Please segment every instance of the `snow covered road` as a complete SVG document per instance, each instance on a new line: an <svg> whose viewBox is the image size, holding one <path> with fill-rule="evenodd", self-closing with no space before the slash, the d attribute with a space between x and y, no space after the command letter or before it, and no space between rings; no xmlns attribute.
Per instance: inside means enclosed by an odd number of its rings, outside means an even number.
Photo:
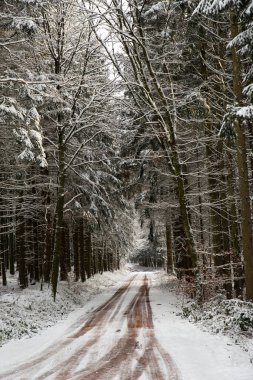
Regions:
<svg viewBox="0 0 253 380"><path fill-rule="evenodd" d="M0 349L0 379L27 380L57 379L62 380L133 380L137 379L156 380L253 380L253 366L249 360L249 356L227 338L222 336L215 336L203 331L177 315L177 299L175 295L160 287L158 279L159 275L155 272L137 272L129 274L125 282L119 287L115 293L105 292L88 303L86 307L71 314L68 319L47 330L34 338L11 342Z"/></svg>

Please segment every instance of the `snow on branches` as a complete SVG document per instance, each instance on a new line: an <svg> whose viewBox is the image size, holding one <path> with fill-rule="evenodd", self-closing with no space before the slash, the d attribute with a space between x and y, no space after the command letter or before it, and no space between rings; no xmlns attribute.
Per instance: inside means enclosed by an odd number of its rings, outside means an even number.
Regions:
<svg viewBox="0 0 253 380"><path fill-rule="evenodd" d="M21 145L22 151L17 158L19 160L32 161L36 161L40 167L46 167L47 165L46 157L42 142L42 131L40 127L40 115L35 107L30 108L28 110L19 106L14 98L5 98L0 107L0 117L4 123L8 123L13 126L13 134L17 142Z"/></svg>
<svg viewBox="0 0 253 380"><path fill-rule="evenodd" d="M242 4L240 0L201 0L196 8L194 12L194 14L202 13L203 14L216 14L232 6L233 7L238 7Z"/></svg>
<svg viewBox="0 0 253 380"><path fill-rule="evenodd" d="M228 107L228 111L224 116L221 128L219 132L219 137L224 137L229 140L233 140L235 136L235 130L234 132L235 123L239 121L243 122L248 120L249 121L253 119L253 106L249 105L250 106L237 107L239 106L232 106Z"/></svg>
<svg viewBox="0 0 253 380"><path fill-rule="evenodd" d="M24 32L30 35L33 33L35 33L37 29L37 24L30 18L14 18L11 25L12 28L18 31Z"/></svg>

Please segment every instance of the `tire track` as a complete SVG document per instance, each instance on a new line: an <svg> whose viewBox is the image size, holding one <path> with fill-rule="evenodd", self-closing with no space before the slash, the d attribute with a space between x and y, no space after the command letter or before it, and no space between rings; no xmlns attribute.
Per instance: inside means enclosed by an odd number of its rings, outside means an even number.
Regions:
<svg viewBox="0 0 253 380"><path fill-rule="evenodd" d="M152 311L150 306L148 280L146 274L138 291L128 306L124 314L127 318L127 333L114 345L113 349L100 359L99 363L93 364L73 374L71 380L103 380L107 379L110 380L118 374L121 380L138 380L141 375L145 372L150 380L180 380L181 378L179 371L169 354L162 348L155 337L153 328ZM140 337L140 332L143 332L144 348L143 353L140 355L138 351L140 350L138 338ZM162 359L167 373L165 374L159 364ZM135 368L131 370L133 361L136 361ZM58 380L68 380L64 377Z"/></svg>
<svg viewBox="0 0 253 380"><path fill-rule="evenodd" d="M155 380L180 380L181 376L172 358L163 348L155 337L151 305L150 306L148 279L146 274L142 279L141 284L129 304L121 311L126 301L126 294L137 275L134 275L128 282L116 291L110 299L94 310L82 326L75 332L57 344L52 346L30 362L0 376L0 379L29 380L44 380L50 377L59 380L110 380L116 376L121 380L138 380L144 373L146 379ZM115 328L114 321L119 326L126 325L126 331L120 338L118 334L115 335L115 342L102 357L97 360L99 345L100 341L103 342L104 335L107 328ZM80 347L81 341L79 345L69 357L61 360L49 370L41 373L43 362L46 367L46 360L58 359L60 354L64 354L64 350L73 343L89 332L87 339ZM89 361L84 369L77 369L84 358ZM37 375L31 375L36 371Z"/></svg>
<svg viewBox="0 0 253 380"><path fill-rule="evenodd" d="M68 346L72 344L73 340L79 338L84 335L89 331L100 326L102 329L102 326L108 316L108 315L117 304L119 299L128 291L130 285L137 275L135 273L127 282L127 283L120 287L109 299L100 306L93 311L92 311L91 315L81 328L74 334L62 341L56 344L54 344L42 352L39 356L32 360L28 363L22 364L13 370L6 372L0 375L0 380L7 380L9 375L10 376L14 375L14 380L20 379L25 380L31 380L30 375L25 375L29 370L33 370L39 365L40 367L42 363L50 359L56 354L58 355L60 351L64 350ZM58 371L62 367L62 363L59 363L59 365L55 366L52 370L48 371L44 374L36 378L37 380L41 380L45 379L49 376ZM87 350L98 340L98 336L95 336L86 342ZM74 361L74 357L76 357L76 353L74 353L72 358L68 359ZM83 347L84 352L87 351ZM24 375L21 375L23 371Z"/></svg>

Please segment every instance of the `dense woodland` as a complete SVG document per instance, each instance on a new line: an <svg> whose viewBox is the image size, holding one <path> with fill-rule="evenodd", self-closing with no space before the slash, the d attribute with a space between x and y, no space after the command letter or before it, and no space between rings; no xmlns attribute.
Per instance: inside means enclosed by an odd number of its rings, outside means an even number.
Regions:
<svg viewBox="0 0 253 380"><path fill-rule="evenodd" d="M0 155L0 246L2 287L7 285L7 271L13 276L17 271L20 287L25 288L37 282L50 283L55 298L58 281L66 280L72 270L76 281L84 281L95 273L119 268L120 262L134 247L134 220L136 212L148 240L131 258L146 266L164 266L168 272L173 271L200 302L222 291L229 298L238 297L253 301L253 250L252 227L253 171L253 0L247 0L123 0L0 0Z"/></svg>

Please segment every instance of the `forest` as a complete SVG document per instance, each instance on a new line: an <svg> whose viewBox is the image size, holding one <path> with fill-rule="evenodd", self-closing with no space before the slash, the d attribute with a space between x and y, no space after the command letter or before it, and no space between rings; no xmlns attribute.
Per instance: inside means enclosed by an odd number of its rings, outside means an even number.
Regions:
<svg viewBox="0 0 253 380"><path fill-rule="evenodd" d="M145 266L163 266L169 274L173 272L200 304L221 291L228 299L238 298L253 302L253 249L252 226L253 172L253 0L225 0L1 0L0 6L0 235L1 288L7 286L9 276L18 273L19 288L24 289L36 283L50 284L55 300L59 281L66 281L71 271L75 280L84 282L95 274L118 269L122 260L129 258ZM136 214L147 242L136 251L134 244Z"/></svg>

